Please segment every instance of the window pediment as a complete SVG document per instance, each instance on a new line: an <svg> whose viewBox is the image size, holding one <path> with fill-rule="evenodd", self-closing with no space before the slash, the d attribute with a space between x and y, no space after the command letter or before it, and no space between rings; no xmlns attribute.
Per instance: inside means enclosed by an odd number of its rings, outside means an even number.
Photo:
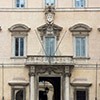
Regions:
<svg viewBox="0 0 100 100"><path fill-rule="evenodd" d="M80 24L77 24L69 28L70 31L73 32L89 32L93 29L91 28L87 25L79 23Z"/></svg>
<svg viewBox="0 0 100 100"><path fill-rule="evenodd" d="M56 36L57 36L57 39L59 39L60 33L61 30L62 32L62 27L59 26L55 24L45 24L41 26L36 29L41 32L40 33L41 38L44 38L42 37L48 33L49 33L53 34L52 33ZM49 35L50 35L51 34L49 34Z"/></svg>
<svg viewBox="0 0 100 100"><path fill-rule="evenodd" d="M8 29L10 32L29 32L30 30L30 28L23 24L16 24L12 26Z"/></svg>

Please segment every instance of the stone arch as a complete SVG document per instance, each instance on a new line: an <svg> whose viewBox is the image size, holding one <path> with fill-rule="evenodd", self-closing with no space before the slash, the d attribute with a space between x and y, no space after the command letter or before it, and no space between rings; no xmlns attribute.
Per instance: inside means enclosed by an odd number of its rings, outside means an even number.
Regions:
<svg viewBox="0 0 100 100"><path fill-rule="evenodd" d="M27 26L23 24L16 24L12 26L8 29L10 32L29 32L30 30L31 29Z"/></svg>
<svg viewBox="0 0 100 100"><path fill-rule="evenodd" d="M91 28L87 25L82 23L78 23L80 24L76 24L68 29L72 32L89 32L93 29Z"/></svg>

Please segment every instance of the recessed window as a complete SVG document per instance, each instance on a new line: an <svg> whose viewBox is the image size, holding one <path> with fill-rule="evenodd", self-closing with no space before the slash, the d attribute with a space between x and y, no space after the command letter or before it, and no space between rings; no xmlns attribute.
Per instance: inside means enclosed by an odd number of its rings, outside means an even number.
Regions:
<svg viewBox="0 0 100 100"><path fill-rule="evenodd" d="M55 5L55 0L45 0L45 4L48 5Z"/></svg>
<svg viewBox="0 0 100 100"><path fill-rule="evenodd" d="M25 6L25 0L16 0L16 7L19 8L24 8Z"/></svg>
<svg viewBox="0 0 100 100"><path fill-rule="evenodd" d="M88 90L84 89L79 89L75 90L75 100L88 100Z"/></svg>
<svg viewBox="0 0 100 100"><path fill-rule="evenodd" d="M12 100L26 100L26 95L25 90L26 92L25 88L12 88Z"/></svg>
<svg viewBox="0 0 100 100"><path fill-rule="evenodd" d="M78 57L86 57L86 46L87 48L86 44L87 44L86 40L86 36L75 36L75 56Z"/></svg>
<svg viewBox="0 0 100 100"><path fill-rule="evenodd" d="M81 8L85 7L85 0L75 0L75 7L77 8Z"/></svg>
<svg viewBox="0 0 100 100"><path fill-rule="evenodd" d="M45 51L47 56L52 56L56 54L54 54L55 52L55 44L56 40L54 36L49 36L51 37L48 36L46 37L45 38Z"/></svg>
<svg viewBox="0 0 100 100"><path fill-rule="evenodd" d="M24 56L25 46L24 48L25 44L25 37L14 37L14 56Z"/></svg>

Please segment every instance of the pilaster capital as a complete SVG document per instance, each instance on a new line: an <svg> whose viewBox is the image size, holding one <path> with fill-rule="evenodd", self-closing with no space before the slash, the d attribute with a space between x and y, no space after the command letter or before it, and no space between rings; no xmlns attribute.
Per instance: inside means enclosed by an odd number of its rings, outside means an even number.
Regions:
<svg viewBox="0 0 100 100"><path fill-rule="evenodd" d="M64 77L70 77L71 75L71 73L64 73Z"/></svg>
<svg viewBox="0 0 100 100"><path fill-rule="evenodd" d="M35 66L31 66L29 70L29 76L35 76Z"/></svg>
<svg viewBox="0 0 100 100"><path fill-rule="evenodd" d="M65 66L65 70L64 77L70 77L71 75L70 69L69 66Z"/></svg>

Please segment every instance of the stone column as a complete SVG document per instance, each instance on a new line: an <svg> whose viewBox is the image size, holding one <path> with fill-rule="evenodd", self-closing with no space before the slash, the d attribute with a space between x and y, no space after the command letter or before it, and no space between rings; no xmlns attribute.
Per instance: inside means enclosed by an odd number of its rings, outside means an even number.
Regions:
<svg viewBox="0 0 100 100"><path fill-rule="evenodd" d="M69 75L70 77L68 69L70 68L64 68L68 70L66 71L65 69L65 77L64 90L65 88L64 95L64 100L70 100L70 94L69 87L70 89L70 85L69 81L70 83L69 79Z"/></svg>
<svg viewBox="0 0 100 100"><path fill-rule="evenodd" d="M35 68L36 67L32 66L31 65L29 74L30 76L30 100L35 100Z"/></svg>

